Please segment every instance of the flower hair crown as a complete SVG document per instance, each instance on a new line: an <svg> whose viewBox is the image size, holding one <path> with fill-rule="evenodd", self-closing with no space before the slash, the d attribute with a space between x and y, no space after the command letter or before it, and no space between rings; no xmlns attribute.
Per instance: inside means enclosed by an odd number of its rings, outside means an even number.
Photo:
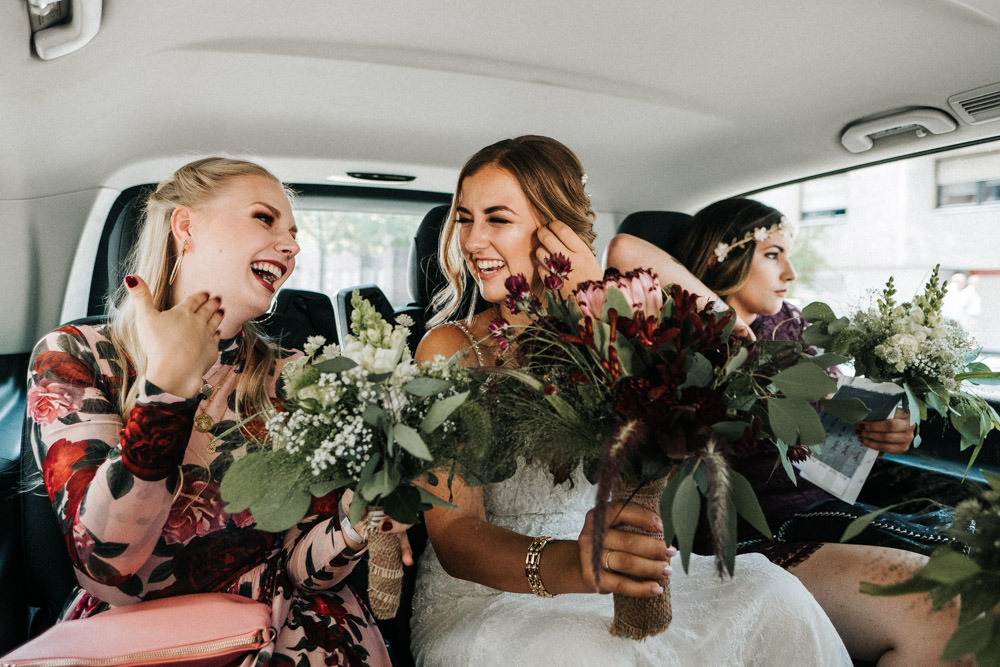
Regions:
<svg viewBox="0 0 1000 667"><path fill-rule="evenodd" d="M721 242L714 249L714 257L709 259L711 264L721 263L725 261L731 251L752 241L759 242L763 242L775 232L785 232L790 235L794 233L794 224L783 217L778 222L768 227L757 227L750 231L746 232L741 239L733 238L729 243Z"/></svg>

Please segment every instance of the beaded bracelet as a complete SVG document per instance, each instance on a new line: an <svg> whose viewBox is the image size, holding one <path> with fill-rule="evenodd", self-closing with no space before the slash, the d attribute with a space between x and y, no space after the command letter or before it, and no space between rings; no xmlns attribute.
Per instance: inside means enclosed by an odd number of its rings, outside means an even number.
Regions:
<svg viewBox="0 0 1000 667"><path fill-rule="evenodd" d="M541 554L548 543L555 539L550 536L540 536L534 538L528 549L525 562L525 572L530 589L535 595L546 598L552 598L556 596L547 591L540 577L540 573L539 569Z"/></svg>

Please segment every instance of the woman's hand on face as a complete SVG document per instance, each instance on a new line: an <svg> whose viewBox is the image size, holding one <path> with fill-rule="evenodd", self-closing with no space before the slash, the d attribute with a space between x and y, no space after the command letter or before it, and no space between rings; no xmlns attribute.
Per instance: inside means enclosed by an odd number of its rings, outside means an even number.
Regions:
<svg viewBox="0 0 1000 667"><path fill-rule="evenodd" d="M856 426L855 432L860 441L868 447L882 452L895 454L904 453L909 449L914 438L915 428L909 421L909 414L898 407L892 418L886 420L862 422Z"/></svg>
<svg viewBox="0 0 1000 667"><path fill-rule="evenodd" d="M184 397L195 397L201 389L204 374L218 358L219 327L224 315L219 298L203 293L192 294L172 308L160 312L154 304L146 282L137 276L127 276L125 280L129 295L135 304L137 334L147 358L146 378L165 392Z"/></svg>
<svg viewBox="0 0 1000 667"><path fill-rule="evenodd" d="M620 593L634 597L653 597L663 592L658 580L671 574L670 560L676 553L675 549L666 545L663 539L625 531L620 528L627 524L648 532L662 533L663 528L661 520L654 512L634 504L611 503L607 508L606 517L607 528L600 558L601 568L599 582L592 567L594 511L588 512L583 529L578 539L580 564L583 578L596 591L602 593Z"/></svg>
<svg viewBox="0 0 1000 667"><path fill-rule="evenodd" d="M549 225L540 227L536 233L540 244L535 252L539 267L539 274L543 279L550 274L545 265L546 259L551 255L558 253L568 258L572 267L569 279L561 290L564 297L568 296L579 283L589 280L599 280L603 278L603 272L600 263L588 245L567 225L559 221L552 221Z"/></svg>

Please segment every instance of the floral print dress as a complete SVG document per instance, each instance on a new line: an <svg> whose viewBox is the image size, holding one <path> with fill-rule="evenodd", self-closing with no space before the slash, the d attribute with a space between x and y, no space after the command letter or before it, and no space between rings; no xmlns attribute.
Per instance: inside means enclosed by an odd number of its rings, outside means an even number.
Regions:
<svg viewBox="0 0 1000 667"><path fill-rule="evenodd" d="M242 366L241 337L220 341L220 356L205 378L215 388L207 399L183 399L163 392L140 376L138 401L123 425L117 408L122 375L133 371L119 366L106 326L66 326L49 333L36 346L29 366L28 391L31 442L50 499L57 513L80 587L65 607L61 620L91 616L114 606L187 593L222 591L270 603L276 639L244 664L343 665L390 664L385 645L368 608L347 585L346 578L360 555L349 550L339 529L337 496L316 500L309 516L283 535L256 530L250 511L228 514L218 492L223 472L246 451L247 441L236 426L235 389ZM276 350L277 362L271 376L270 396L276 397L276 378L293 353ZM193 428L195 417L207 414L214 422L205 434Z"/></svg>

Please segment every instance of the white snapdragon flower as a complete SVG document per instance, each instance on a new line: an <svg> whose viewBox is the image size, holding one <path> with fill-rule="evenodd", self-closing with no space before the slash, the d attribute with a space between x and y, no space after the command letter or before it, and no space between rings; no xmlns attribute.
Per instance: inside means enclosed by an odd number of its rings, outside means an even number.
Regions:
<svg viewBox="0 0 1000 667"><path fill-rule="evenodd" d="M326 342L326 339L320 335L308 336L303 346L303 350L307 356L313 356L315 352L319 350Z"/></svg>

